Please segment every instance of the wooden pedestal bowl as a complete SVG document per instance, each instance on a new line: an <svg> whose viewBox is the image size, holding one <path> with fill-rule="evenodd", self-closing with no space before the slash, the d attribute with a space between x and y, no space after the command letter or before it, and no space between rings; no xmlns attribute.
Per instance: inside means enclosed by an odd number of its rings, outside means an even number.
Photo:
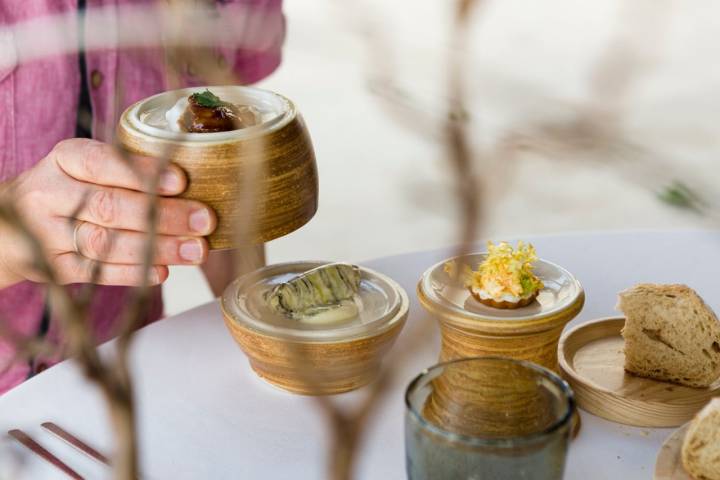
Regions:
<svg viewBox="0 0 720 480"><path fill-rule="evenodd" d="M400 332L407 318L409 302L406 293L397 283L385 276L360 266L361 276L360 298L362 303L361 316L347 323L323 326L305 326L297 320L283 317L270 311L264 303L264 295L274 284L327 262L296 262L269 266L239 278L226 289L222 299L222 309L225 322L230 332L248 358L251 366L258 375L274 385L291 392L309 395L324 395L346 392L368 384L376 378L383 358Z"/></svg>
<svg viewBox="0 0 720 480"><path fill-rule="evenodd" d="M447 365L443 373L433 380L433 391L426 404L424 414L427 419L445 430L468 436L495 437L506 437L521 436L544 430L556 421L555 400L546 392L539 390L543 387L538 380L536 372L521 364L506 362L497 357L477 357L477 361L473 362L460 360Z"/></svg>
<svg viewBox="0 0 720 480"><path fill-rule="evenodd" d="M123 113L118 126L119 141L126 150L133 154L168 159L184 169L188 177L188 186L182 197L200 201L213 208L218 216L218 227L208 238L210 249L222 249L244 244L260 244L285 235L299 228L310 220L316 212L318 199L318 181L314 153L310 137L301 116L291 101L275 93L255 88L238 86L207 87L223 99L237 104L256 106L262 113L263 121L259 125L227 132L207 133L172 132L164 123L164 112L182 98L199 91L204 91L206 87L191 88L169 91L148 98L134 104Z"/></svg>
<svg viewBox="0 0 720 480"><path fill-rule="evenodd" d="M483 356L500 356L530 361L558 373L557 350L560 336L565 325L580 312L584 304L584 291L579 282L566 270L550 262L540 259L535 265L535 272L545 285L532 304L515 309L499 309L484 305L473 298L469 291L456 280L451 279L444 270L444 262L440 262L426 271L420 280L417 289L418 297L422 306L439 321L442 337L440 362L459 358ZM452 259L460 266L467 265L474 269L484 260L486 254L472 254Z"/></svg>
<svg viewBox="0 0 720 480"><path fill-rule="evenodd" d="M494 452L499 455L525 455L558 442L565 445L570 435L575 407L572 391L566 382L552 372L529 362L517 361L502 357L476 357L458 359L436 365L424 371L412 381L406 392L406 405L413 415L428 423L430 430L452 442L484 445L486 453Z"/></svg>

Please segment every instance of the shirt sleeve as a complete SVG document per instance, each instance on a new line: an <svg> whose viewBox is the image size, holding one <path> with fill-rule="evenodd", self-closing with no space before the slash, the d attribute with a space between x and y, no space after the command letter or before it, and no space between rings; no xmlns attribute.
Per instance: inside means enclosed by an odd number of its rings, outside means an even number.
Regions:
<svg viewBox="0 0 720 480"><path fill-rule="evenodd" d="M282 46L284 42L286 29L285 18L282 11L282 0L216 0L217 7L224 24L230 26L227 29L230 42L238 46L226 46L218 47L218 52L237 77L240 84L251 84L263 79L273 72L280 64L282 56Z"/></svg>

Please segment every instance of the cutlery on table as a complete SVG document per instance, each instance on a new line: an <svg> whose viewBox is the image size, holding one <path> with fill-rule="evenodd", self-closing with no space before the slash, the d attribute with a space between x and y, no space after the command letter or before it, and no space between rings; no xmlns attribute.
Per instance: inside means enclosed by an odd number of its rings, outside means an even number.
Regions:
<svg viewBox="0 0 720 480"><path fill-rule="evenodd" d="M84 480L84 478L38 443L27 434L21 430L17 429L13 429L7 432L13 438L40 457L62 471L71 478L78 480Z"/></svg>
<svg viewBox="0 0 720 480"><path fill-rule="evenodd" d="M105 465L110 466L110 462L107 457L88 445L53 422L45 422L41 424L44 429L61 439L73 447L97 461Z"/></svg>

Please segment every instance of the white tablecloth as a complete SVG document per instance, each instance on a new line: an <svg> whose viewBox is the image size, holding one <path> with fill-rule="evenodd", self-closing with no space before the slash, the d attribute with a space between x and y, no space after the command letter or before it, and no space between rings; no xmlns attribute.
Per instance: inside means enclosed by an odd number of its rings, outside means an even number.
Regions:
<svg viewBox="0 0 720 480"><path fill-rule="evenodd" d="M217 303L211 303L144 328L138 333L132 353L139 411L143 477L155 479L324 479L324 455L327 439L324 421L311 399L277 390L257 378L224 326ZM717 312L720 306L716 277L720 260L720 232L684 231L680 232L602 233L531 237L540 255L567 268L579 278L588 293L585 309L572 324L615 314L616 292L638 282L686 283L696 289ZM21 427L88 478L107 478L107 471L39 429L40 423L51 419L97 446L109 450L112 443L104 408L98 393L86 384L73 363L65 362L40 374L0 398L0 430ZM414 295L417 280L426 268L445 257L446 251L412 253L362 263L394 277L411 296L411 314L406 328L427 328L426 344L410 352L402 334L386 361L398 365L396 379L369 425L357 466L357 479L404 479L403 393L408 381L422 369L434 363L440 347L437 327L426 323ZM669 429L639 429L612 423L583 412L583 427L569 452L566 479L651 479L656 454ZM64 478L58 471L31 456L17 478L37 479ZM362 391L336 397L350 406ZM0 441L0 447L23 451L11 441Z"/></svg>

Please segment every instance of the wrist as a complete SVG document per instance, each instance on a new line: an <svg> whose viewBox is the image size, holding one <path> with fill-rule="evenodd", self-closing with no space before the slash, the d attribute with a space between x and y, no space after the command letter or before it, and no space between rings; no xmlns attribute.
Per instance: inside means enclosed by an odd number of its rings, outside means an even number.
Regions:
<svg viewBox="0 0 720 480"><path fill-rule="evenodd" d="M17 231L8 221L8 213L10 213L6 207L13 205L14 197L11 192L13 181L0 183L0 226L0 288L4 288L20 282L26 279L20 272L19 263L24 249L20 234Z"/></svg>

